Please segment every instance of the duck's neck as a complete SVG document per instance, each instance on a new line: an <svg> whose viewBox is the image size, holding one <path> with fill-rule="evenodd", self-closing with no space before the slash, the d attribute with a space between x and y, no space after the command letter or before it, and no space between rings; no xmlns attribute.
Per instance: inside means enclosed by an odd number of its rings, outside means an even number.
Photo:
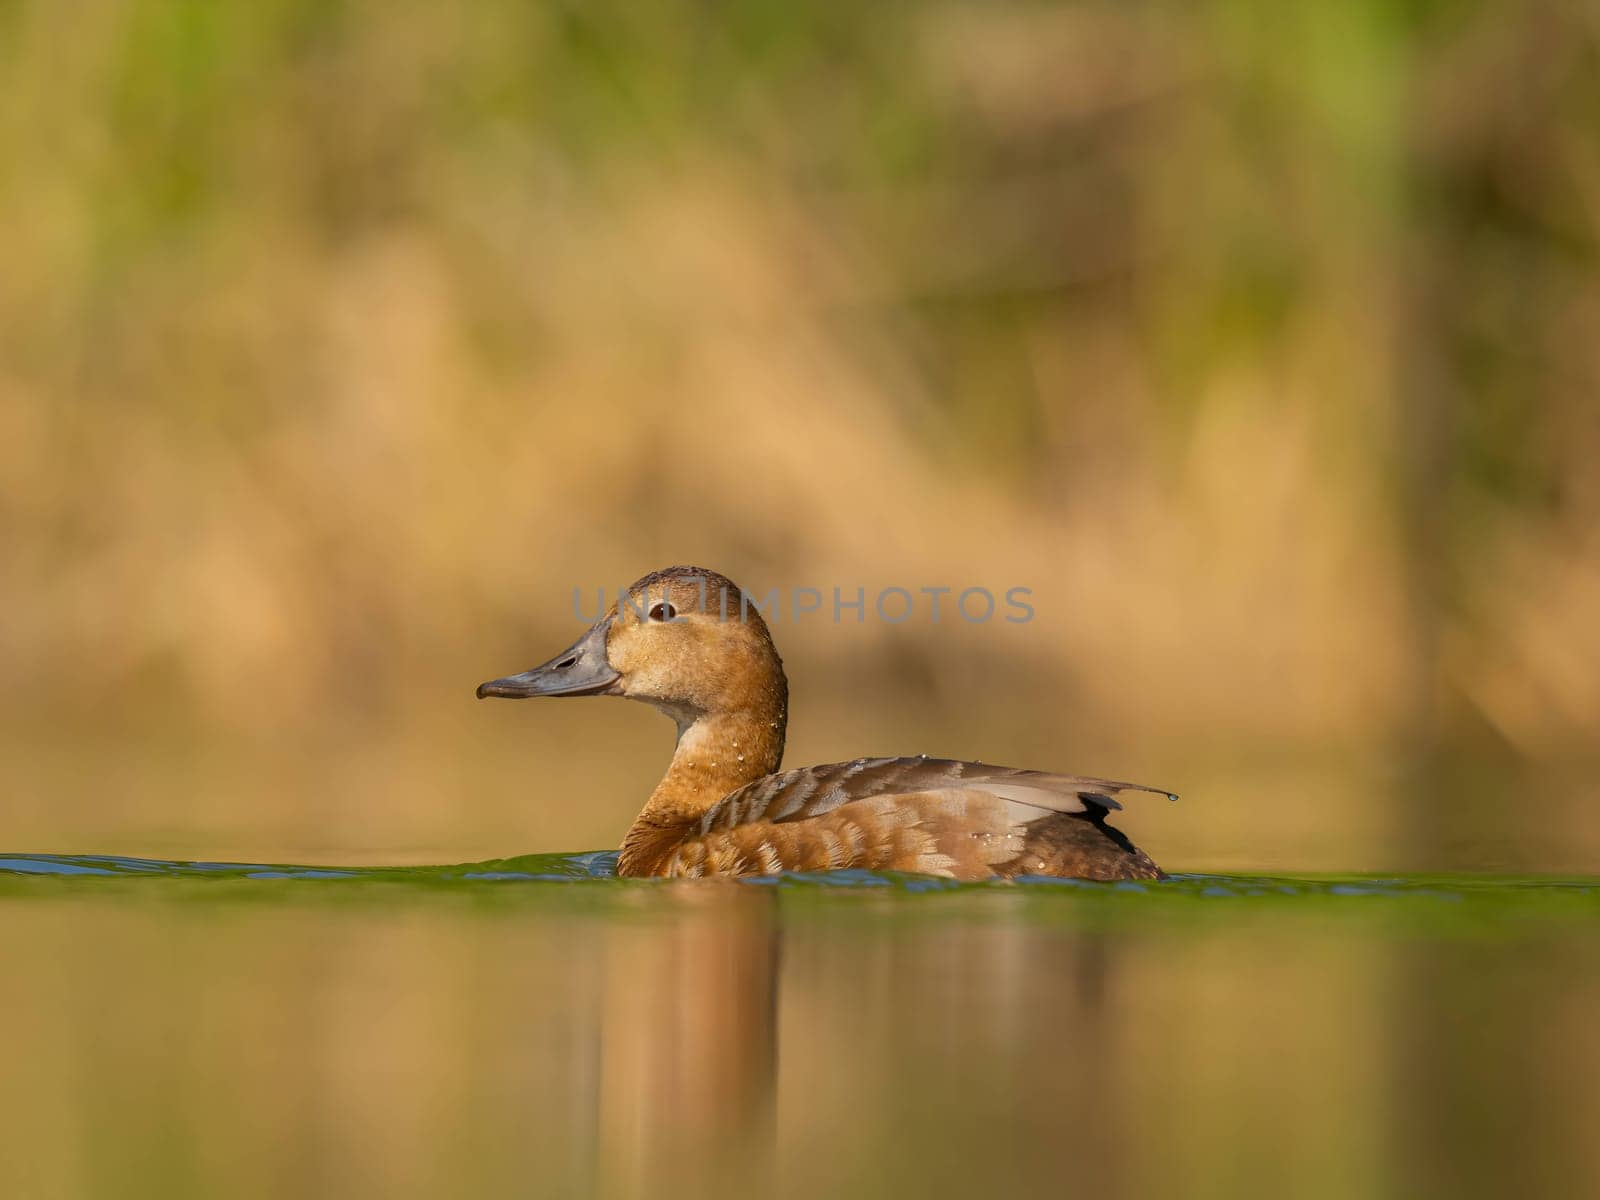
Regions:
<svg viewBox="0 0 1600 1200"><path fill-rule="evenodd" d="M654 865L690 832L690 828L730 792L777 770L783 753L786 717L781 696L774 705L735 712L701 714L681 727L673 761L628 831L619 857L618 872L623 875L654 874Z"/></svg>

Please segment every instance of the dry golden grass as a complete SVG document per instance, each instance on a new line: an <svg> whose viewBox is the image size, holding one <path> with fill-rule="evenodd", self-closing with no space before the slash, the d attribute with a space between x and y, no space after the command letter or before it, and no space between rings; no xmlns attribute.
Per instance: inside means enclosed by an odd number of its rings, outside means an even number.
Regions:
<svg viewBox="0 0 1600 1200"><path fill-rule="evenodd" d="M486 711L468 703L476 681L542 659L571 633L570 589L619 584L669 561L704 562L751 587L1030 586L1039 616L1025 627L816 622L776 631L797 686L791 760L924 750L1152 778L1190 793L1196 806L1136 822L1162 861L1384 866L1438 856L1431 825L1456 820L1460 778L1398 788L1386 763L1400 746L1532 771L1566 867L1600 863L1600 825L1577 802L1592 786L1550 784L1600 734L1600 485L1595 484L1599 197L1594 18L1554 2L1424 17L1363 3L1268 22L1243 2L1131 15L1113 6L900 6L806 12L475 5L474 11L117 1L83 12L13 5L0 44L0 581L7 845L203 854L412 858L609 843L644 792L667 735L646 716L589 706ZM1469 854L1511 838L1524 864L1548 852L1508 813Z"/></svg>

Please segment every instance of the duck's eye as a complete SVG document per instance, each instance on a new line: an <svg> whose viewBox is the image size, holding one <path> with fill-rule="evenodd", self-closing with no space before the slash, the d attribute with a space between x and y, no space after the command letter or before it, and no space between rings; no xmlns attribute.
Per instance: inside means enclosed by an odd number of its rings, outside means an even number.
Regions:
<svg viewBox="0 0 1600 1200"><path fill-rule="evenodd" d="M665 622L673 620L676 616L676 609L670 602L660 601L650 607L648 614L650 620L658 622Z"/></svg>

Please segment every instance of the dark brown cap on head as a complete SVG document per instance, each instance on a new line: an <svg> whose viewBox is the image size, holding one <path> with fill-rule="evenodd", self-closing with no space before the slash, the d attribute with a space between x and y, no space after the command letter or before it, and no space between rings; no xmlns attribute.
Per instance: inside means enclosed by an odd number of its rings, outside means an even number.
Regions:
<svg viewBox="0 0 1600 1200"><path fill-rule="evenodd" d="M660 594L670 588L676 595L681 595L685 589L692 590L697 598L693 607L703 612L736 619L754 614L759 621L759 613L752 607L746 613L742 590L728 578L708 568L685 565L677 565L654 571L642 577L629 586L628 594Z"/></svg>

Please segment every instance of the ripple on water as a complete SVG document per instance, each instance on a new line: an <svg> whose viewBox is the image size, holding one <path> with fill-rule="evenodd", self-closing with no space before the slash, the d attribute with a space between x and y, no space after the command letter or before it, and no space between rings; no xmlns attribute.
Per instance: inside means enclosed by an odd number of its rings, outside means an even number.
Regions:
<svg viewBox="0 0 1600 1200"><path fill-rule="evenodd" d="M1480 903L1555 899L1600 904L1600 879L1483 875L1259 876L1186 873L1159 882L1123 881L1110 883L1032 876L1010 883L962 884L930 877L860 870L841 871L747 878L741 882L757 886L812 890L890 889L903 894L1000 891L1042 896L1050 894L1202 900L1277 901L1387 900ZM619 881L615 875L616 852L598 851L584 853L529 855L476 863L403 867L352 867L166 860L90 854L72 855L0 854L0 879L149 879L420 883L474 886L553 882L637 887L640 881Z"/></svg>

